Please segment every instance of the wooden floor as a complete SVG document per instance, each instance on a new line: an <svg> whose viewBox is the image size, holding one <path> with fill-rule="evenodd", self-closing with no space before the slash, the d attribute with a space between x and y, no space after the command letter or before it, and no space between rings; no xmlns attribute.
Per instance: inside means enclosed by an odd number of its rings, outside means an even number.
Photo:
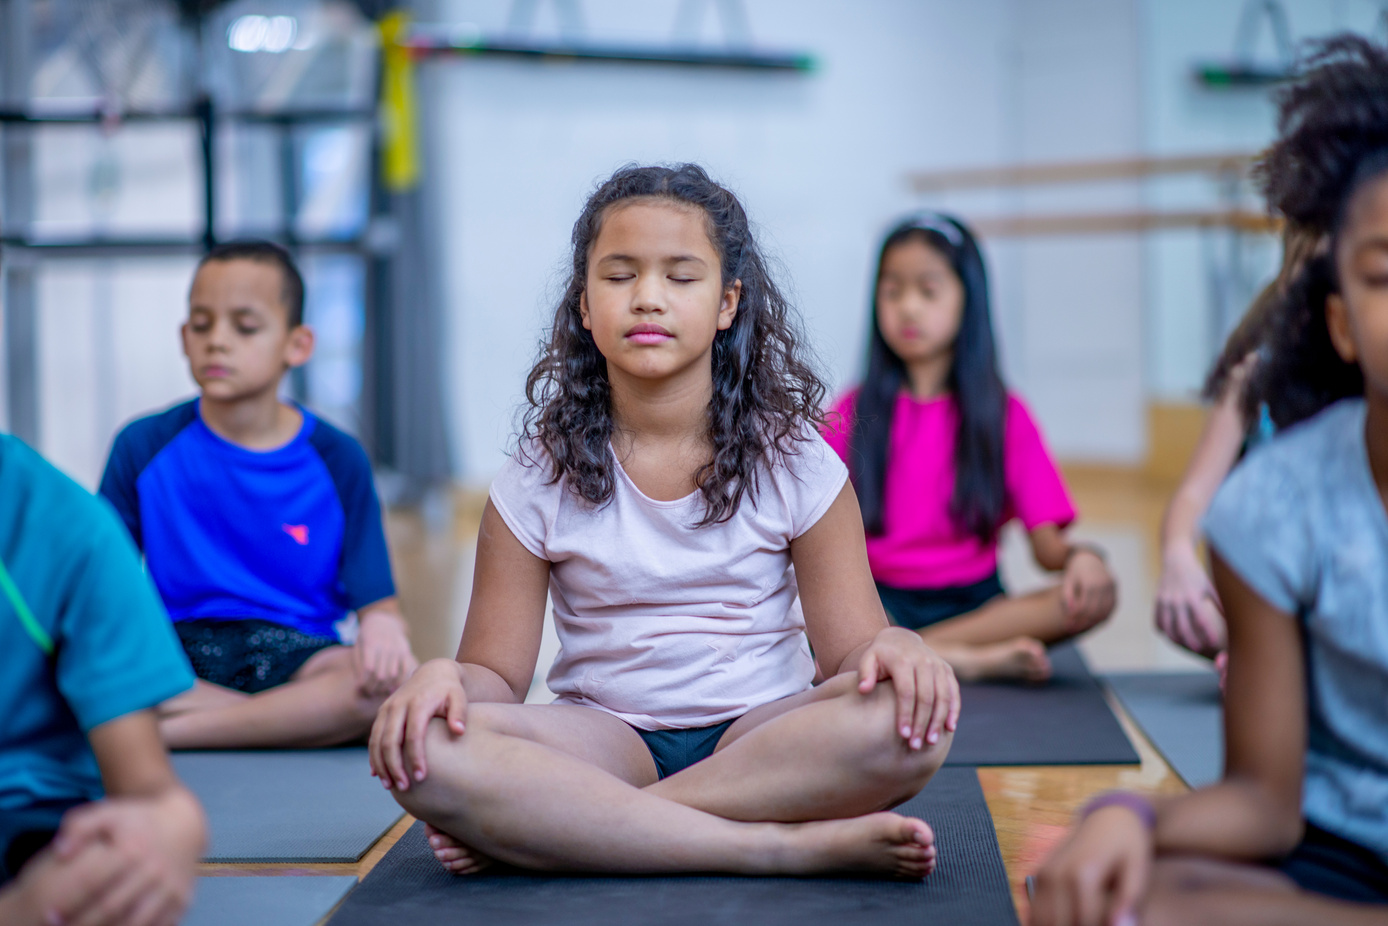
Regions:
<svg viewBox="0 0 1388 926"><path fill-rule="evenodd" d="M1157 568L1157 529L1170 486L1137 472L1089 468L1067 468L1067 475L1084 520L1078 532L1106 544L1119 583L1122 605L1110 624L1083 645L1095 669L1182 667L1194 662L1157 637L1150 623L1151 593ZM1178 793L1186 788L1116 702L1112 704L1141 757L1140 766L1002 767L980 769L979 775L996 827L1001 851L1021 918L1026 921L1025 879L1063 835L1075 811L1094 794L1117 787L1152 794ZM397 580L417 651L423 659L454 654L471 585L472 557L482 495L460 492L453 524L430 530L416 514L391 513L388 528ZM357 863L313 865L203 865L203 875L288 875L353 874L364 877L413 821L406 816ZM1024 539L1014 534L1005 540L1002 567L1008 586L1018 591L1042 580L1026 562Z"/></svg>

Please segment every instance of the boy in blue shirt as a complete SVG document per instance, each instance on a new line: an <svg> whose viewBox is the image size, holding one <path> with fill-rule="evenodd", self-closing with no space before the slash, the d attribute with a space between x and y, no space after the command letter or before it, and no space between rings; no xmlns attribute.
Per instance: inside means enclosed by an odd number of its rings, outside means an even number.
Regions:
<svg viewBox="0 0 1388 926"><path fill-rule="evenodd" d="M99 489L117 510L140 549L199 680L194 690L163 705L159 730L170 748L315 747L357 740L368 733L379 703L417 667L396 601L377 497L365 453L357 442L299 406L279 400L279 384L286 371L307 362L313 351L313 332L302 323L303 281L288 252L271 242L251 241L221 245L205 255L192 282L188 317L182 328L183 348L201 397L131 423L117 436ZM335 625L352 610L359 616L355 644L343 645Z"/></svg>
<svg viewBox="0 0 1388 926"><path fill-rule="evenodd" d="M199 803L177 780L159 737L155 706L192 687L194 680L162 608L122 527L107 506L66 478L16 438L0 434L0 923L13 926L61 923L106 924L175 924L186 908L206 833Z"/></svg>

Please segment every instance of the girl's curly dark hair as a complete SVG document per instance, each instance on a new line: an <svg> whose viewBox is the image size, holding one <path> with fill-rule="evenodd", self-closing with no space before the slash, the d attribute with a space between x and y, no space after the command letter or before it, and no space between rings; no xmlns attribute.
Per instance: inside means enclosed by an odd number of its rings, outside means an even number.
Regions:
<svg viewBox="0 0 1388 926"><path fill-rule="evenodd" d="M614 459L609 445L613 429L610 386L605 359L581 321L580 299L586 284L590 250L610 209L618 203L640 200L664 201L700 210L719 261L724 287L741 280L741 297L731 327L717 332L712 353L713 390L707 413L712 455L694 474L706 511L696 527L730 520L746 496L755 502L760 465L797 451L796 443L815 437L812 426L821 423L825 388L805 358L796 312L776 285L755 242L746 213L735 196L694 163L670 167L629 165L620 169L593 191L572 232L572 269L542 353L527 378L523 435L548 453L552 483L567 477L569 490L596 506L611 500L615 485Z"/></svg>
<svg viewBox="0 0 1388 926"><path fill-rule="evenodd" d="M1363 393L1363 378L1357 364L1343 362L1330 341L1325 316L1326 297L1340 288L1334 257L1354 195L1368 183L1388 173L1388 50L1358 35L1342 34L1312 44L1303 75L1278 93L1279 137L1259 162L1255 174L1275 215L1329 244L1306 261L1277 305L1269 329L1268 356L1255 367L1245 395L1245 412L1251 417L1265 401L1274 422L1281 429L1309 417L1339 399Z"/></svg>

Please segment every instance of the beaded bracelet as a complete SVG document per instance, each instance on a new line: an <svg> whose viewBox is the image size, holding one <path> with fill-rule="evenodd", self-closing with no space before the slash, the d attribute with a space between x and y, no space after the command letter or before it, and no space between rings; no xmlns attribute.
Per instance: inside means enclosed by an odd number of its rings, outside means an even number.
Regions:
<svg viewBox="0 0 1388 926"><path fill-rule="evenodd" d="M1154 830L1156 825L1156 811L1150 800L1136 793L1121 791L1112 791L1100 795L1088 802L1079 813L1079 819L1084 820L1098 810L1111 806L1119 806L1129 809L1141 819L1148 831Z"/></svg>

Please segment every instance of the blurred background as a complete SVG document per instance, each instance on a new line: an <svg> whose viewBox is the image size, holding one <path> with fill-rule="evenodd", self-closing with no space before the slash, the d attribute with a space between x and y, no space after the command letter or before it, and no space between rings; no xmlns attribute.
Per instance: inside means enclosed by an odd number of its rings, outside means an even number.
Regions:
<svg viewBox="0 0 1388 926"><path fill-rule="evenodd" d="M824 374L836 391L853 384L863 352L872 260L882 232L903 212L926 207L953 211L977 226L985 239L1005 375L1032 406L1071 479L1090 533L1111 547L1124 586L1122 618L1087 645L1108 666L1180 660L1148 632L1157 519L1200 427L1199 385L1225 334L1278 265L1281 244L1248 178L1249 161L1275 133L1271 89L1291 71L1299 42L1343 29L1388 38L1388 2L1372 0L424 0L0 0L0 262L3 327L0 426L26 439L83 484L94 488L113 435L123 422L193 393L176 336L196 255L213 242L253 234L285 242L303 263L319 352L285 389L364 441L389 501L396 568L423 655L451 652L465 606L476 512L510 447L523 381L563 279L570 227L591 187L624 162L699 161L742 197L799 307ZM1005 567L1015 588L1035 581L1013 536Z"/></svg>

